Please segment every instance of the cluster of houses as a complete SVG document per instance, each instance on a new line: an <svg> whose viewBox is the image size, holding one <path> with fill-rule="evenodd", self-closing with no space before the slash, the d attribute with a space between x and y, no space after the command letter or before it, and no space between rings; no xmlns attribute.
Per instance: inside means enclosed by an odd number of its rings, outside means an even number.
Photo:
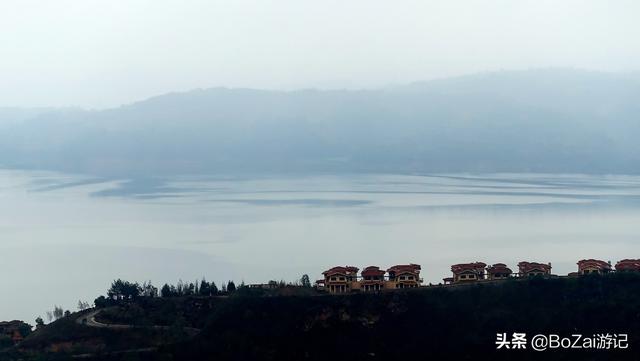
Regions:
<svg viewBox="0 0 640 361"><path fill-rule="evenodd" d="M14 344L17 344L23 340L24 336L22 333L23 326L30 327L21 321L2 321L0 324L0 337L4 337L8 338L12 340Z"/></svg>
<svg viewBox="0 0 640 361"><path fill-rule="evenodd" d="M394 265L385 271L376 266L365 267L358 275L359 268L351 266L337 266L323 272L323 279L316 281L316 287L320 290L324 290L330 293L340 293L378 291L385 290L421 287L423 281L420 277L421 266L417 264ZM445 285L485 281L492 281L518 277L551 276L552 263L524 262L518 263L518 272L514 273L506 264L500 263L489 265L479 262L456 264L451 266L452 277L447 277L442 280ZM593 259L584 259L577 262L578 270L569 274L569 277L591 274L605 274L614 270L610 262ZM640 272L640 259L625 259L618 262L615 266L615 271L621 272L626 271Z"/></svg>
<svg viewBox="0 0 640 361"><path fill-rule="evenodd" d="M396 265L390 268L385 271L376 266L370 266L363 269L358 277L358 267L348 266L337 266L323 272L324 279L316 281L316 286L318 289L325 290L331 293L346 293L354 291L378 291L386 289L411 288L419 287L423 281L420 277L421 265L413 264L407 264L405 265Z"/></svg>

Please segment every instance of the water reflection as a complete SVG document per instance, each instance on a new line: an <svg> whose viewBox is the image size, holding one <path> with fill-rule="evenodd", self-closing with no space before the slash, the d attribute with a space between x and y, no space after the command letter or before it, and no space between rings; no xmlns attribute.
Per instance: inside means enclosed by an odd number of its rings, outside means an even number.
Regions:
<svg viewBox="0 0 640 361"><path fill-rule="evenodd" d="M112 278L152 279L157 283L190 280L204 276L219 283L231 277L248 282L262 282L271 279L295 279L304 273L316 278L325 267L340 264L388 266L397 263L415 262L423 265L425 281L436 283L448 274L449 264L476 260L514 264L524 259L554 263L554 273L573 272L577 259L595 257L610 260L640 256L640 177L629 176L542 175L536 174L361 175L339 176L230 176L123 179L100 179L58 173L0 171L0 268L18 270L16 274L0 276L0 289L7 291L0 298L0 319L21 318L31 320L57 303L71 309L78 299L92 300Z"/></svg>

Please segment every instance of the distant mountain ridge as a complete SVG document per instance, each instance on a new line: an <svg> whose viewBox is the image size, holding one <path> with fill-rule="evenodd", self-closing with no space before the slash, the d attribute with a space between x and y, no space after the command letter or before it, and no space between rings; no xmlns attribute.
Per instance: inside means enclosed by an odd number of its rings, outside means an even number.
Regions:
<svg viewBox="0 0 640 361"><path fill-rule="evenodd" d="M114 176L255 172L539 172L640 174L640 78L636 76L562 69L539 70L495 72L444 79L374 90L348 91L303 90L290 92L219 88L167 94L117 108L98 111L86 111L74 109L52 110L17 116L0 110L0 164L6 167L48 169Z"/></svg>

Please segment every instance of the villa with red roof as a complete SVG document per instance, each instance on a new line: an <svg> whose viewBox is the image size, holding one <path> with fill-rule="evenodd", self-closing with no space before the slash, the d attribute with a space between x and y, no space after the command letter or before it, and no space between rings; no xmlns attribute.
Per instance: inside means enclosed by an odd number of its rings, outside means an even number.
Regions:
<svg viewBox="0 0 640 361"><path fill-rule="evenodd" d="M419 287L422 281L420 278L420 274L421 266L417 264L408 264L406 265L396 265L391 267L387 270L388 276L388 281L385 288L410 288Z"/></svg>
<svg viewBox="0 0 640 361"><path fill-rule="evenodd" d="M357 273L359 269L357 267L349 266L338 266L323 272L324 278L324 282L317 282L317 284L323 284L324 288L331 293L347 293L355 288L359 288L359 285L357 281Z"/></svg>
<svg viewBox="0 0 640 361"><path fill-rule="evenodd" d="M603 274L607 273L611 271L611 266L610 262L606 262L601 260L591 259L584 259L577 262L578 268L578 275L595 274Z"/></svg>
<svg viewBox="0 0 640 361"><path fill-rule="evenodd" d="M392 266L386 272L376 266L369 266L363 269L360 277L357 276L358 268L351 266L342 266L334 267L324 272L323 271L324 279L316 281L316 287L321 290L325 290L332 294L348 293L354 291L378 291L386 289L396 289L420 287L422 280L420 277L421 266L417 264L405 264ZM389 274L385 278L385 273Z"/></svg>
<svg viewBox="0 0 640 361"><path fill-rule="evenodd" d="M512 273L512 270L506 266L506 264L501 263L497 263L493 265L486 268L487 272L487 276L489 280L497 280L506 279L510 277Z"/></svg>
<svg viewBox="0 0 640 361"><path fill-rule="evenodd" d="M519 273L520 277L542 276L551 275L551 263L546 264L534 262L529 262L523 261L518 263Z"/></svg>
<svg viewBox="0 0 640 361"><path fill-rule="evenodd" d="M640 272L640 259L625 259L618 261L615 266L615 270L618 272L629 272L627 271L636 272Z"/></svg>
<svg viewBox="0 0 640 361"><path fill-rule="evenodd" d="M364 268L361 274L360 289L363 291L378 291L385 288L385 283L385 278L384 280L385 271L376 266L369 266Z"/></svg>
<svg viewBox="0 0 640 361"><path fill-rule="evenodd" d="M473 282L485 279L485 270L486 264L482 262L474 262L472 263L468 263L456 264L451 266L451 270L453 274L453 277L443 278L445 284L467 282Z"/></svg>
<svg viewBox="0 0 640 361"><path fill-rule="evenodd" d="M421 265L411 263L392 266L385 271L377 266L369 266L364 268L358 277L359 268L351 266L337 266L323 272L324 278L316 282L316 288L333 294L350 293L355 291L374 292L385 290L421 287L423 281L420 277ZM505 263L497 263L487 266L484 262L477 262L456 264L451 266L453 277L443 278L445 285L450 284L469 283L487 280L491 281L508 279L514 275L512 270ZM590 274L604 274L614 271L611 262L594 259L583 259L577 262L579 272L572 272L567 276L572 277ZM523 261L518 263L518 277L551 276L552 264ZM640 272L640 259L624 259L617 262L615 266L615 272Z"/></svg>

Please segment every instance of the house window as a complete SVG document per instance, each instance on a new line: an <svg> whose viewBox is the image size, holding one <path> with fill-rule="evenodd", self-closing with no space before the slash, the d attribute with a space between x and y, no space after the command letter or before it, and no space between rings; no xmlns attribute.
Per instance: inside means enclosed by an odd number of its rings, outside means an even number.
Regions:
<svg viewBox="0 0 640 361"><path fill-rule="evenodd" d="M330 281L336 281L336 277L330 277Z"/></svg>

